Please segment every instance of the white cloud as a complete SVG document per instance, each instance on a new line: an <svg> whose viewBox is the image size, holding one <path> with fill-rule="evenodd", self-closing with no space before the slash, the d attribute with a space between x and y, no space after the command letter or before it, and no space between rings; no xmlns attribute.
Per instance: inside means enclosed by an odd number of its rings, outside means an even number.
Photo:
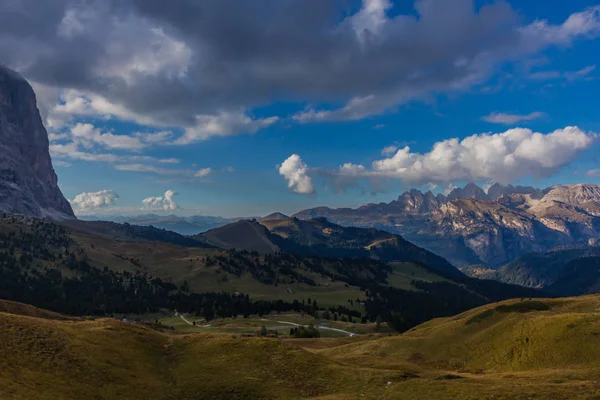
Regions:
<svg viewBox="0 0 600 400"><path fill-rule="evenodd" d="M262 119L254 119L245 114L242 110L234 112L221 112L215 115L196 115L196 122L193 126L186 128L184 135L175 141L174 144L183 145L201 141L216 136L229 136L244 133L255 133L259 130L272 125L278 121L279 117L270 117Z"/></svg>
<svg viewBox="0 0 600 400"><path fill-rule="evenodd" d="M371 174L400 179L409 183L440 182L449 182L457 180L475 181L485 179L506 183L525 176L547 176L574 160L581 152L590 148L597 140L598 134L584 132L577 127L567 127L547 134L534 132L529 129L518 128L495 134L488 133L470 136L461 140L454 138L435 143L431 151L424 154L412 153L409 147L401 148L393 157L373 162Z"/></svg>
<svg viewBox="0 0 600 400"><path fill-rule="evenodd" d="M529 121L541 118L547 114L537 111L531 113L522 115L516 114L501 113L495 112L481 118L486 122L504 124L514 124L525 121Z"/></svg>
<svg viewBox="0 0 600 400"><path fill-rule="evenodd" d="M464 57L458 49L440 53L445 55L439 61L450 74L457 74L454 79L437 81L427 72L431 66L426 64L431 60L426 58L423 65L415 66L424 60L417 60L409 69L398 65L399 79L387 88L352 97L340 108L318 110L313 107L293 115L292 119L300 123L356 120L383 113L408 101L423 99L433 92L444 92L463 91L484 82L497 71L498 65L524 59L552 46L569 47L575 39L594 38L600 35L600 5L571 15L561 24L554 25L545 20L539 20L510 32L515 42L508 46L500 45L493 50L484 44L469 57ZM415 7L420 17L418 21L404 15L393 18L386 16L387 0L365 0L359 13L349 18L354 22L356 17L361 21L358 32L364 32L359 38L363 48L366 36L372 47L378 50L377 41L379 36L405 34L409 37L422 37L423 41L417 40L426 48L444 43L454 46L450 38L458 38L468 24L472 23L472 1L438 2L427 0L415 1ZM542 71L529 74L529 79L540 80L556 79L565 76L557 71ZM498 5L497 22L511 14L513 11ZM480 10L479 16L485 19L491 15ZM474 38L462 37L463 42L469 42ZM420 49L412 49L416 56ZM370 68L376 68L372 63Z"/></svg>
<svg viewBox="0 0 600 400"><path fill-rule="evenodd" d="M444 195L448 196L453 190L458 188L459 187L451 183L449 183L443 191Z"/></svg>
<svg viewBox="0 0 600 400"><path fill-rule="evenodd" d="M110 206L114 204L119 198L118 194L111 190L102 190L97 192L86 192L78 194L74 199L70 200L71 204L76 211L89 211Z"/></svg>
<svg viewBox="0 0 600 400"><path fill-rule="evenodd" d="M105 148L125 150L138 151L146 146L139 138L125 135L118 135L108 132L104 132L99 128L95 128L92 124L86 123L78 123L71 127L70 128L70 133L73 140L81 143L86 147L90 147L94 144L98 144Z"/></svg>
<svg viewBox="0 0 600 400"><path fill-rule="evenodd" d="M288 182L288 188L293 191L300 194L310 194L315 192L311 177L308 174L308 168L298 154L292 154L283 162L279 168L279 174L283 176Z"/></svg>
<svg viewBox="0 0 600 400"><path fill-rule="evenodd" d="M381 154L387 156L395 153L398 149L399 148L395 145L389 145L391 146L387 146L382 149Z"/></svg>
<svg viewBox="0 0 600 400"><path fill-rule="evenodd" d="M196 177L205 177L211 174L212 173L212 169L210 168L202 168L193 175Z"/></svg>
<svg viewBox="0 0 600 400"><path fill-rule="evenodd" d="M151 209L156 210L161 209L167 211L173 211L178 209L180 207L174 202L173 197L178 194L172 190L167 190L163 196L145 198L142 202L142 209Z"/></svg>
<svg viewBox="0 0 600 400"><path fill-rule="evenodd" d="M350 21L356 34L361 44L379 34L383 25L387 22L386 11L393 7L392 3L388 0L363 0L363 4L361 10L351 17Z"/></svg>
<svg viewBox="0 0 600 400"><path fill-rule="evenodd" d="M380 97L372 95L361 97L353 97L344 107L331 110L317 110L310 108L292 115L291 119L299 123L320 122L330 122L352 120L359 120L371 115L379 114L387 109L393 101L386 97Z"/></svg>
<svg viewBox="0 0 600 400"><path fill-rule="evenodd" d="M576 71L572 72L567 72L564 74L566 79L570 81L573 81L579 79L583 79L587 77L596 69L596 65L591 65Z"/></svg>
<svg viewBox="0 0 600 400"><path fill-rule="evenodd" d="M538 20L520 30L527 44L532 47L547 45L560 45L564 46L572 44L573 40L583 37L593 38L600 35L600 6L590 7L583 11L574 13L569 16L566 21L559 25L550 25L547 20Z"/></svg>
<svg viewBox="0 0 600 400"><path fill-rule="evenodd" d="M78 160L92 162L103 162L107 163L128 162L138 162L142 161L147 162L154 162L172 164L180 162L175 158L169 158L165 159L142 155L119 155L111 153L106 153L85 151L81 151L77 142L71 142L64 144L50 144L50 152L53 158Z"/></svg>
<svg viewBox="0 0 600 400"><path fill-rule="evenodd" d="M435 190L438 186L437 184L431 182L427 182L429 183L425 184L425 188L429 191L431 191Z"/></svg>
<svg viewBox="0 0 600 400"><path fill-rule="evenodd" d="M588 170L586 173L587 176L592 177L600 177L600 169L591 169L593 170Z"/></svg>
<svg viewBox="0 0 600 400"><path fill-rule="evenodd" d="M489 181L507 183L526 176L537 177L549 176L574 161L585 151L592 148L600 137L597 133L587 133L576 127L566 127L546 134L522 128L510 129L501 133L485 133L473 135L460 140L456 138L436 142L428 153L415 153L407 146L398 150L390 157L374 161L369 169L362 165L347 163L334 170L313 169L309 170L298 155L291 155L280 169L280 173L288 179L288 186L295 191L310 193L314 191L311 181L311 174L318 173L333 180L336 190L348 186L356 185L360 179L369 179L372 185L378 185L378 181L389 179L397 179L409 184L417 185L422 184L433 185L458 181ZM304 191L298 189L302 182L308 182Z"/></svg>
<svg viewBox="0 0 600 400"><path fill-rule="evenodd" d="M167 169L154 166L150 165L142 164L136 163L138 164L118 164L113 167L117 170L125 171L146 172L150 172L155 173L161 175L185 175L189 174L190 170L171 169Z"/></svg>

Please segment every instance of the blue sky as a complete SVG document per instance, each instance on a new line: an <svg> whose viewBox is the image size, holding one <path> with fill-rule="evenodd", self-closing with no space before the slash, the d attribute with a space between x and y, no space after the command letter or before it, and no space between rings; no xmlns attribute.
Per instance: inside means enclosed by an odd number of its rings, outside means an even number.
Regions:
<svg viewBox="0 0 600 400"><path fill-rule="evenodd" d="M137 214L149 212L235 216L262 215L275 211L290 213L313 206L350 206L392 200L408 187L433 188L437 193L472 180L484 186L496 181L544 187L561 183L600 183L597 98L600 89L600 3L592 1L508 1L428 0L391 2L386 0L272 3L260 0L250 5L236 0L199 2L180 0L181 12L161 9L160 2L55 2L19 23L30 8L24 0L1 6L0 14L11 18L0 22L0 61L20 72L32 82L51 140L50 147L61 188L80 214ZM189 14L198 19L196 24L188 22Z"/></svg>

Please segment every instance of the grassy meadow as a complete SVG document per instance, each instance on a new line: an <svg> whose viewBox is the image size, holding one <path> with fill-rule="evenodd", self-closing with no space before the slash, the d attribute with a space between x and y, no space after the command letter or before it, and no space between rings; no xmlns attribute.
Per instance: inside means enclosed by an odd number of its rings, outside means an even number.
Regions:
<svg viewBox="0 0 600 400"><path fill-rule="evenodd" d="M13 304L0 307L0 398L5 399L248 399L475 399L600 399L600 295L576 298L543 300L516 299L484 306L453 317L433 320L400 335L366 333L357 336L308 339L245 337L259 326L283 322L305 323L309 318L298 315L283 315L237 321L220 320L210 327L191 327L178 316L167 317L161 322L173 325L177 329L160 332L138 324L109 319L61 319L53 313Z"/></svg>

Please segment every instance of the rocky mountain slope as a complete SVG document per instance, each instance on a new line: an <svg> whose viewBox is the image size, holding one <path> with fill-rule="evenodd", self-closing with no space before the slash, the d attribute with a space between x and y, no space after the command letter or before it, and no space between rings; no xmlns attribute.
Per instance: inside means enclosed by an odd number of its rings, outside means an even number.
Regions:
<svg viewBox="0 0 600 400"><path fill-rule="evenodd" d="M57 219L74 218L74 214L69 203L62 194L57 184L57 177L53 169L49 151L48 137L36 105L36 96L27 81L13 71L0 65L0 211L10 213L46 217Z"/></svg>
<svg viewBox="0 0 600 400"><path fill-rule="evenodd" d="M495 269L526 253L546 251L559 246L569 246L596 240L600 237L600 186L591 184L559 185L542 190L529 187L495 184L485 192L474 184L470 184L463 188L454 189L448 196L415 190L407 191L390 203L369 204L355 209L344 208L336 209L321 207L301 211L294 215L301 219L324 217L343 226L373 227L400 234L408 240L440 255L457 265L484 264Z"/></svg>

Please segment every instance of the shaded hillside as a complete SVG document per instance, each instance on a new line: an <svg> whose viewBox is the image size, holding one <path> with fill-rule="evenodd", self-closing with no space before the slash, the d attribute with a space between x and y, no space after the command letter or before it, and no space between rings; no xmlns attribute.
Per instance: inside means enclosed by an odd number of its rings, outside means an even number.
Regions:
<svg viewBox="0 0 600 400"><path fill-rule="evenodd" d="M578 258L568 262L561 270L561 272L556 281L546 288L547 291L561 296L572 296L584 294L600 293L600 257L588 257Z"/></svg>
<svg viewBox="0 0 600 400"><path fill-rule="evenodd" d="M217 247L228 249L236 249L253 251L257 251L263 253L272 253L280 250L278 246L272 241L268 230L254 220L242 220L209 231L195 236L194 239Z"/></svg>
<svg viewBox="0 0 600 400"><path fill-rule="evenodd" d="M279 212L274 212L276 213L272 213L259 219L259 221L265 221L278 220L287 219L291 217Z"/></svg>
<svg viewBox="0 0 600 400"><path fill-rule="evenodd" d="M304 221L296 218L285 218L258 222L245 220L238 222L193 237L219 247L241 249L266 253L278 251L306 255L339 258L371 258L386 262L419 262L438 270L458 276L460 272L444 259L428 251L413 245L399 236L375 229L355 228L346 228L329 222L323 218Z"/></svg>
<svg viewBox="0 0 600 400"><path fill-rule="evenodd" d="M586 257L596 256L600 256L600 247L590 247L585 249L580 249L564 250L541 253L534 253L528 254L498 269L495 274L495 279L507 283L511 283L529 287L537 287L541 288L549 286L560 281L566 273L565 266L572 261ZM584 290L577 294L585 294Z"/></svg>
<svg viewBox="0 0 600 400"><path fill-rule="evenodd" d="M67 220L69 221L62 221L61 224L76 231L97 236L103 236L115 240L142 239L150 241L164 242L187 247L200 247L207 248L214 247L209 244L200 242L192 238L164 229L157 228L152 226L144 226L134 225L127 223L120 224L114 222L100 221Z"/></svg>
<svg viewBox="0 0 600 400"><path fill-rule="evenodd" d="M81 321L63 321L0 313L0 397L19 399L92 399L211 400L239 399L287 400L302 398L342 400L347 399L427 399L590 400L600 397L600 347L596 345L600 324L598 295L578 298L547 300L511 300L474 309L454 317L434 320L401 335L392 337L362 336L340 339L279 339L249 338L223 334L173 334L157 332L140 325L108 319Z"/></svg>

